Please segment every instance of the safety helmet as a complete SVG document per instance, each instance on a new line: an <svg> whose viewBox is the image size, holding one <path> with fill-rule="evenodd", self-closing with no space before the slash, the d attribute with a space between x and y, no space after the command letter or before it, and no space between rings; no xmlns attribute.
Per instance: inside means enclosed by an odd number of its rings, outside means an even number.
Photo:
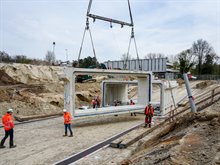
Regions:
<svg viewBox="0 0 220 165"><path fill-rule="evenodd" d="M13 113L13 109L10 108L6 111L12 113Z"/></svg>
<svg viewBox="0 0 220 165"><path fill-rule="evenodd" d="M63 112L67 112L67 110L65 109L63 109Z"/></svg>

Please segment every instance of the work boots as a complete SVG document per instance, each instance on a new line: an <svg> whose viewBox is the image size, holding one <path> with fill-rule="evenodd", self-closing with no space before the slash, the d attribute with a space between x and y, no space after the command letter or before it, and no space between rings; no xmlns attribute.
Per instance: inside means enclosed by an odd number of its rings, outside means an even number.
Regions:
<svg viewBox="0 0 220 165"><path fill-rule="evenodd" d="M10 148L15 148L16 146L17 145L14 145L10 146Z"/></svg>
<svg viewBox="0 0 220 165"><path fill-rule="evenodd" d="M64 137L68 135L66 134L64 135L62 136Z"/></svg>
<svg viewBox="0 0 220 165"><path fill-rule="evenodd" d="M4 145L0 145L0 148L5 148L5 146Z"/></svg>

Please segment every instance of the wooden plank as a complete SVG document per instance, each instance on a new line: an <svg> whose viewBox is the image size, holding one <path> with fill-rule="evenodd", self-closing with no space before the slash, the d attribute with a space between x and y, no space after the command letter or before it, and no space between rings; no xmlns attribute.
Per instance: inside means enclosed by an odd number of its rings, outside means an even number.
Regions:
<svg viewBox="0 0 220 165"><path fill-rule="evenodd" d="M135 134L136 132L137 134L137 130L138 130L142 127L144 126L142 125L133 130L121 137L117 139L110 143L110 147L117 148L119 148L120 143L126 138L130 136L134 136Z"/></svg>
<svg viewBox="0 0 220 165"><path fill-rule="evenodd" d="M122 141L120 138L110 143L110 147L115 148L119 148L119 145Z"/></svg>

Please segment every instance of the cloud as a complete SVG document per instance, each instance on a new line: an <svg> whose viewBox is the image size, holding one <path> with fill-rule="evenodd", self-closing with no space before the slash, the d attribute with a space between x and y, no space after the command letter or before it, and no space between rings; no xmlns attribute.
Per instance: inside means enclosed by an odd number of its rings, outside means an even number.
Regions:
<svg viewBox="0 0 220 165"><path fill-rule="evenodd" d="M26 1L1 1L0 17L1 21L0 32L1 36L0 45L0 50L4 50L12 54L24 54L29 57L38 58L44 58L47 50L52 50L52 42L56 42L56 55L57 59L65 60L66 48L68 51L70 60L76 60L78 57L79 49L81 44L83 32L86 24L86 13L88 2L87 0L75 1L71 1L67 0L63 1L59 0L54 1L50 0L44 1ZM220 41L219 37L220 21L220 11L219 0L197 0L193 1L185 0L169 0L165 1L161 0L130 0L135 26L135 34L139 55L142 59L148 52L163 53L167 55L176 54L183 50L188 48L192 45L193 41L202 38L208 41L214 48L216 52L220 55ZM121 29L120 25L113 24L112 30L108 23L98 20L94 23L90 19L90 26L97 56L100 61L113 60L118 60L123 53L127 53L129 38L131 34L131 29L127 27ZM91 13L130 22L129 21L129 15L126 0L107 0L103 1L95 0L91 9ZM89 35L88 31L87 33L83 47L82 57L89 55L93 56ZM132 42L130 54L135 58L136 56L134 46Z"/></svg>

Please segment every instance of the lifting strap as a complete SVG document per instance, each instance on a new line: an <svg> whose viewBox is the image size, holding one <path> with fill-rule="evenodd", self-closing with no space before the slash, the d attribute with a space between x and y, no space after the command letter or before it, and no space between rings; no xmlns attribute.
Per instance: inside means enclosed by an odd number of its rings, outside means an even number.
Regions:
<svg viewBox="0 0 220 165"><path fill-rule="evenodd" d="M77 67L79 67L79 62L81 54L84 41L85 36L87 29L89 32L89 34L92 46L94 56L96 60L96 64L97 66L97 62L95 50L93 40L91 31L89 27L89 19L87 16L86 22L86 26L84 30L83 36L80 48L78 58L78 62Z"/></svg>
<svg viewBox="0 0 220 165"><path fill-rule="evenodd" d="M92 3L92 0L90 0L89 3L87 11L86 27L85 28L81 45L78 58L78 68L79 66L79 62L82 50L83 45L86 32L88 29L90 36L90 38L92 45L94 56L96 59L96 55L93 41L91 31L89 27L89 17L93 18L93 21L95 21L95 19L99 19L105 21L110 22L110 27L112 27L112 23L121 24L121 27L125 26L123 25L130 26L131 28L131 35L128 48L127 56L125 62L124 60L123 68L126 69L127 67L127 63L130 50L131 40L134 39L135 49L137 56L138 63L139 69L140 70L142 70L140 63L137 47L136 40L134 34L134 27L132 15L130 4L130 2L131 1L127 0L128 4L130 18L131 22L129 23L113 19L100 16L92 14L90 14L91 7ZM96 60L96 66L97 64L97 58Z"/></svg>
<svg viewBox="0 0 220 165"><path fill-rule="evenodd" d="M136 40L134 34L134 27L132 14L130 5L130 1L128 0L129 13L132 27L131 30L131 35L128 48L127 56L125 62L124 60L124 64L123 68L126 69L127 67L128 58L130 50L131 40L134 39L135 49L137 56L139 70L142 70L142 68L140 64L140 61L137 48Z"/></svg>
<svg viewBox="0 0 220 165"><path fill-rule="evenodd" d="M142 70L142 67L141 66L139 57L138 52L136 41L134 34L134 27L132 27L131 31L131 35L128 48L127 56L125 61L124 62L124 69L128 68L127 67L128 58L130 50L131 40L134 39L135 50L136 52L138 64L139 70ZM131 19L132 21L132 16Z"/></svg>

